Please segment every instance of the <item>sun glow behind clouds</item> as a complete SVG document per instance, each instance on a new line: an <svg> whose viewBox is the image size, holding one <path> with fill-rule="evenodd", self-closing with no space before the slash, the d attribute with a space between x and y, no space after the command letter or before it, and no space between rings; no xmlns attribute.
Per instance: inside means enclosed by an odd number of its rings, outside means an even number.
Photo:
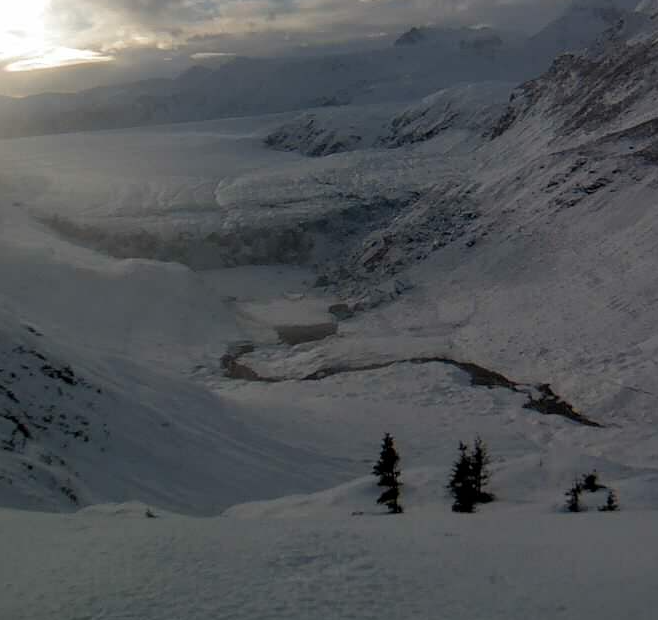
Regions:
<svg viewBox="0 0 658 620"><path fill-rule="evenodd" d="M56 41L58 33L47 32L45 24L46 14L51 0L20 0L10 3L5 0L0 0L0 61L7 63L4 70L12 72L26 71L97 62L107 62L113 60L113 57L86 50L81 50L59 45Z"/></svg>
<svg viewBox="0 0 658 620"><path fill-rule="evenodd" d="M0 6L0 59L4 60L13 58L17 58L27 54L34 54L45 47L45 13L49 0L20 0L16 2L8 3L3 2L4 6Z"/></svg>
<svg viewBox="0 0 658 620"><path fill-rule="evenodd" d="M93 51L75 49L63 47L58 47L50 50L44 51L36 56L21 59L9 64L6 68L7 71L14 72L27 71L60 67L82 64L105 62L109 62L115 59L111 56L104 55Z"/></svg>

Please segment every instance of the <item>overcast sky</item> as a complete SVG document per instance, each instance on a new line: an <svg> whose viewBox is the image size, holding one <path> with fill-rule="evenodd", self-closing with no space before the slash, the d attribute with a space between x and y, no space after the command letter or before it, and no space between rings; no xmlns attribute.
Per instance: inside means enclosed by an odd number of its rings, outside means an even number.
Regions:
<svg viewBox="0 0 658 620"><path fill-rule="evenodd" d="M357 38L374 41L384 33L395 34L413 25L427 24L468 25L485 23L526 31L536 30L562 11L570 0L18 0L14 2L1 1L0 10L0 93L15 94L53 89L74 90L102 83L154 75L173 74L190 63L190 55L201 52L213 52L264 55L284 52L318 44L332 44Z"/></svg>

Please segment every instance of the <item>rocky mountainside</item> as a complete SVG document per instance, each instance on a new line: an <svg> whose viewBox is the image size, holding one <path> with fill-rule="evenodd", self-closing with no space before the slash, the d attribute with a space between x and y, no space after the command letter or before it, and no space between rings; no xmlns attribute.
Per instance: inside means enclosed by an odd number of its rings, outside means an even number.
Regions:
<svg viewBox="0 0 658 620"><path fill-rule="evenodd" d="M619 138L626 134L641 140L638 144L629 145L633 150L640 151L647 147L643 139L651 136L650 126L655 117L655 107L658 96L655 80L658 70L654 30L629 30L626 24L621 23L608 37L582 55L567 54L559 58L546 74L522 85L513 95L513 101L495 131L496 137L515 126L535 121L543 123L551 139L560 144L576 144L602 138L607 135Z"/></svg>
<svg viewBox="0 0 658 620"><path fill-rule="evenodd" d="M483 82L482 83L454 86L432 94L413 104L394 104L358 107L352 106L306 112L272 132L265 138L266 145L279 150L294 151L313 157L325 156L336 153L376 148L393 148L425 142L437 138L444 143L446 152L456 151L471 139L486 133L503 112L513 87L511 83Z"/></svg>

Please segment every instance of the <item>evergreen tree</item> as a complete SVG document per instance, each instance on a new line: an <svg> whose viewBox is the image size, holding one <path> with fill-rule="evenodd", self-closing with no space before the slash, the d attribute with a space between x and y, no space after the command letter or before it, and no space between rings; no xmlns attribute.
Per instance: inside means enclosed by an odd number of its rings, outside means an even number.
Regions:
<svg viewBox="0 0 658 620"><path fill-rule="evenodd" d="M598 511L604 512L608 512L619 511L619 507L618 500L616 494L613 490L609 490L607 498L606 504L600 507Z"/></svg>
<svg viewBox="0 0 658 620"><path fill-rule="evenodd" d="M472 459L468 452L468 446L460 441L459 448L459 456L453 467L451 476L449 481L448 488L454 500L452 508L454 512L458 512L471 513L475 511L475 507L477 500L477 489Z"/></svg>
<svg viewBox="0 0 658 620"><path fill-rule="evenodd" d="M599 484L598 479L598 471L594 470L588 474L583 476L582 488L589 492L597 492L598 490L606 488L604 485Z"/></svg>
<svg viewBox="0 0 658 620"><path fill-rule="evenodd" d="M379 478L377 486L386 487L376 502L381 505L386 505L390 513L395 514L403 513L403 508L399 502L400 490L402 483L399 479L401 473L398 468L400 459L395 447L393 437L387 432L382 443L382 447L379 459L373 468L373 474Z"/></svg>
<svg viewBox="0 0 658 620"><path fill-rule="evenodd" d="M566 510L573 513L582 512L582 507L580 503L580 495L582 492L582 487L579 481L576 480L571 488L565 493L566 498Z"/></svg>
<svg viewBox="0 0 658 620"><path fill-rule="evenodd" d="M490 475L488 467L490 462L486 445L481 438L477 436L474 443L474 448L472 452L471 459L472 470L474 479L476 498L477 503L488 503L494 500L494 496L490 493L484 490L490 479Z"/></svg>

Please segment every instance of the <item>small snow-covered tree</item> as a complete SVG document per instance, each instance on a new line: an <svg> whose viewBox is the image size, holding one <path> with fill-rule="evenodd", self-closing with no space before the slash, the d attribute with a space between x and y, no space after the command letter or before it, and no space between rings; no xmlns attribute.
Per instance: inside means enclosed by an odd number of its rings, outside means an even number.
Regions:
<svg viewBox="0 0 658 620"><path fill-rule="evenodd" d="M486 491L485 488L490 479L489 466L490 461L486 444L478 435L474 442L474 447L471 456L471 464L475 487L476 502L481 503L488 503L494 500L494 495Z"/></svg>
<svg viewBox="0 0 658 620"><path fill-rule="evenodd" d="M459 456L453 465L450 479L448 485L448 489L454 500L452 510L456 512L471 513L475 511L475 506L477 502L477 488L475 478L472 458L468 451L468 446L462 442L459 443Z"/></svg>
<svg viewBox="0 0 658 620"><path fill-rule="evenodd" d="M373 468L373 474L379 478L377 486L386 487L376 502L381 505L386 505L390 513L395 514L403 513L403 508L399 501L400 491L402 484L400 477L401 473L399 469L399 464L400 458L395 447L393 437L387 432L383 440L379 459Z"/></svg>
<svg viewBox="0 0 658 620"><path fill-rule="evenodd" d="M566 502L565 507L568 512L576 513L577 512L582 512L583 509L580 502L580 496L582 492L582 485L577 479L572 486L565 494L566 498Z"/></svg>
<svg viewBox="0 0 658 620"><path fill-rule="evenodd" d="M609 490L606 502L604 505L599 508L599 511L604 512L608 512L619 511L618 499L615 492L613 490Z"/></svg>

